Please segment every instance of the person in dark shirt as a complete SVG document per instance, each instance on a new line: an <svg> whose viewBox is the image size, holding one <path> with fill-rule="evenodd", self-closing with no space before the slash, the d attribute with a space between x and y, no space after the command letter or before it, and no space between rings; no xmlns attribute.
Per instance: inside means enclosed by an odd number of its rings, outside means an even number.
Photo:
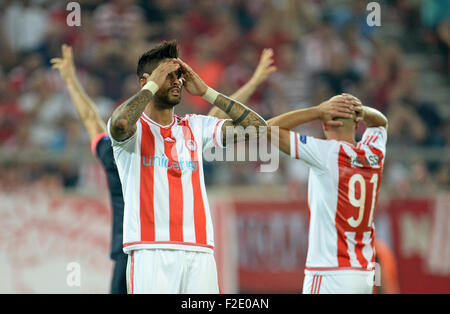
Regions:
<svg viewBox="0 0 450 314"><path fill-rule="evenodd" d="M124 205L121 182L118 173L114 158L110 139L107 133L100 133L92 142L92 151L100 160L103 166L107 176L107 180L110 192L110 196L113 209L111 241L111 249L110 258L115 262L111 285L111 293L115 294L116 293L124 294L127 292L126 285L126 279L125 274L127 263L127 254L124 253L122 249L123 237L123 219Z"/></svg>
<svg viewBox="0 0 450 314"><path fill-rule="evenodd" d="M111 250L110 257L114 262L114 266L110 292L113 294L127 294L126 270L128 257L123 251L123 223L124 203L121 182L114 159L111 141L106 130L106 124L101 119L94 103L87 94L77 79L73 57L72 47L62 44L62 58L55 58L51 59L52 67L58 70L67 86L72 100L82 121L88 132L91 142L91 149L94 155L99 158L106 172L113 212L112 230L111 237ZM273 64L273 53L272 49L264 49L261 54L258 66L250 79L230 97L241 102L247 102L253 94L258 86L260 86L276 68ZM216 107L211 109L208 115L220 118L228 118L227 114Z"/></svg>
<svg viewBox="0 0 450 314"><path fill-rule="evenodd" d="M95 105L86 93L77 78L73 58L72 48L64 44L62 47L62 58L53 58L51 61L53 68L58 70L67 86L72 100L81 119L88 132L91 142L91 149L93 153L101 162L107 175L107 179L113 212L112 217L111 247L110 257L114 262L114 267L110 290L111 294L127 294L126 273L126 268L128 256L122 251L123 225L123 218L124 204L121 183L113 155L111 143L106 131L106 126L99 115Z"/></svg>

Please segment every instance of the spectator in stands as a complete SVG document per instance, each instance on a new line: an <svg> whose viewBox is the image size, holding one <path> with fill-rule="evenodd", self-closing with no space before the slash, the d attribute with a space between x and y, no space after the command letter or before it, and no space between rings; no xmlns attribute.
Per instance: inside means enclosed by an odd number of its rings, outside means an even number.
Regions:
<svg viewBox="0 0 450 314"><path fill-rule="evenodd" d="M18 105L17 101L14 94L5 78L0 77L0 146L8 146L13 145L14 136L18 131L19 126L24 118L25 118L24 114Z"/></svg>
<svg viewBox="0 0 450 314"><path fill-rule="evenodd" d="M298 52L298 47L296 42L291 42L283 44L276 52L278 63L278 70L272 77L270 82L273 89L275 106L278 111L269 116L275 116L285 112L310 106L310 92L311 86L309 78L300 63Z"/></svg>
<svg viewBox="0 0 450 314"><path fill-rule="evenodd" d="M94 24L96 27L97 40L116 39L121 40L128 39L135 24L143 23L144 19L144 13L141 8L137 6L134 0L114 0L99 6L94 12Z"/></svg>
<svg viewBox="0 0 450 314"><path fill-rule="evenodd" d="M356 93L358 89L358 85L361 81L360 75L352 68L348 62L348 58L343 53L335 52L330 54L330 64L328 69L322 72L318 72L318 79L324 82L328 86L331 91L332 95L337 95L341 94L345 92L352 93Z"/></svg>
<svg viewBox="0 0 450 314"><path fill-rule="evenodd" d="M450 75L450 17L440 23L437 28L437 47L440 54L440 59L438 64L438 68L441 69L442 73L449 79Z"/></svg>
<svg viewBox="0 0 450 314"><path fill-rule="evenodd" d="M303 66L308 72L313 74L325 71L330 68L331 62L331 56L335 53L345 53L345 47L342 41L333 28L331 24L328 16L324 15L321 22L313 32L305 36L305 37L302 41Z"/></svg>
<svg viewBox="0 0 450 314"><path fill-rule="evenodd" d="M31 0L10 1L10 5L5 9L2 20L4 31L4 35L9 43L9 47L16 53L25 53L37 50L43 42L49 25L49 16L48 11L43 5Z"/></svg>
<svg viewBox="0 0 450 314"><path fill-rule="evenodd" d="M387 114L392 122L389 129L390 137L389 145L398 145L442 148L450 146L450 130L448 118L440 110L448 110L446 105L421 97L422 80L428 78L408 63L407 52L422 53L421 59L431 62L444 79L449 79L449 1L432 0L419 3L404 1L383 2L383 23L389 26L393 39L377 35L380 28L369 28L365 22L367 15L366 4L359 0L345 1L338 4L320 1L279 1L209 0L195 1L196 11L189 10L194 0L157 0L153 1L119 0L108 1L90 0L81 2L82 27L66 27L67 12L64 3L46 0L0 1L0 47L0 139L1 147L9 152L19 153L27 149L42 149L49 153L65 152L68 147L77 147L77 141L87 141L86 134L73 129L71 107L60 82L47 73L49 57L58 54L62 42L71 43L78 52L76 61L79 66L81 80L106 115L136 84L129 75L135 68L134 62L151 41L177 37L182 51L193 68L213 86L224 92L232 92L249 79L261 46L274 48L274 57L278 70L270 81L260 88L250 101L256 110L266 118L278 114L272 110L287 111L284 106L297 108L319 103L342 91L356 93L362 100ZM393 185L401 186L406 196L420 181L409 178L408 162L395 160L391 165ZM448 180L448 163L436 161L423 163L432 180L445 184ZM221 181L225 175L230 176L230 182L246 183L245 172L239 170L220 175L220 180L212 178L213 183ZM281 159L280 172L286 176L293 170ZM43 166L36 166L34 178L50 170ZM192 105L200 112L210 107L193 100ZM314 136L315 125L305 131ZM53 175L59 171L57 167L51 170ZM323 80L316 80L318 72ZM17 169L26 176L26 170Z"/></svg>

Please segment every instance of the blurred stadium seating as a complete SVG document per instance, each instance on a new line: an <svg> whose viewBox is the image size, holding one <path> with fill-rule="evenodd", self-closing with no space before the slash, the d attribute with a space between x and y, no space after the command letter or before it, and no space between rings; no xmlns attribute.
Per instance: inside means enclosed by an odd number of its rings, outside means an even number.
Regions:
<svg viewBox="0 0 450 314"><path fill-rule="evenodd" d="M425 240L417 240L421 260L443 260L447 266L435 268L420 264L408 274L418 279L404 281L401 286L403 292L419 291L420 280L426 275L440 283L434 291L450 293L449 208L450 170L450 2L437 0L423 1L391 0L380 1L382 18L380 27L369 27L366 22L366 1L274 0L247 1L243 0L112 0L81 0L81 26L66 26L66 1L34 0L7 0L0 3L0 263L4 274L36 258L29 254L7 255L7 250L21 248L22 242L16 239L13 246L4 245L22 226L17 217L26 219L36 234L68 232L44 227L51 223L57 228L83 216L76 208L84 208L100 224L104 222L106 235L101 233L90 247L105 252L103 262L107 264L108 231L106 182L101 168L90 152L89 138L78 118L59 74L50 67L49 59L60 55L61 43L73 45L78 75L106 121L116 106L139 88L135 71L138 57L156 42L167 39L178 39L182 56L209 85L226 94L231 94L249 79L263 48L273 48L278 69L247 103L266 118L294 109L314 105L338 93L347 92L355 95L365 104L381 110L389 119L388 151L380 197L379 216L381 237L385 237L394 248L400 262L408 262L407 255L403 261L397 237L405 222L397 216L423 201L427 204L404 214L416 218L425 215L429 225L424 228ZM238 224L246 224L245 220L239 220L239 202L248 202L247 210L251 212L265 194L271 202L286 201L287 207L305 203L308 173L305 167L284 157L276 173L260 173L256 162L205 163L206 184L214 207L232 207L237 234L223 234L241 243ZM260 292L244 266L251 262L241 256L231 263L238 263L224 275L241 269L226 291ZM33 268L23 267L28 275L17 282L11 279L0 284L0 292L48 292L29 278ZM206 113L210 107L204 101L184 94L184 100L176 109L176 114ZM57 200L67 202L68 210L75 215L47 221L41 215L64 212ZM430 246L421 247L419 243L430 241L434 236L448 244L436 254ZM322 138L320 124L312 123L297 131ZM107 292L109 281L100 279L84 292ZM278 283L264 292L300 292L301 280L299 276L297 288L290 286L288 290L278 290ZM40 209L36 214L29 208L37 204ZM36 273L46 274L47 268L41 268ZM35 220L40 221L39 228L32 227ZM92 266L92 261L84 255L84 260ZM241 283L238 274L248 281ZM301 276L302 268L293 273ZM80 253L69 258L82 258ZM29 207L17 210L25 203ZM307 228L300 238L305 239Z"/></svg>

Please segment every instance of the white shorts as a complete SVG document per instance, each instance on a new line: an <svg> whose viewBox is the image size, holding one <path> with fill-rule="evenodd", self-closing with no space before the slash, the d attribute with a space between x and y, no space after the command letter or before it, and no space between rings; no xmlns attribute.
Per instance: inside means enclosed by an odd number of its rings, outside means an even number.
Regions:
<svg viewBox="0 0 450 314"><path fill-rule="evenodd" d="M340 271L329 273L325 272L315 273L306 273L305 276L303 286L303 294L372 294L374 273L373 271L363 271L355 272Z"/></svg>
<svg viewBox="0 0 450 314"><path fill-rule="evenodd" d="M219 293L218 281L216 265L214 255L210 253L168 249L142 249L131 251L128 258L127 271L127 289L128 293L133 294L145 293L152 294L211 294Z"/></svg>

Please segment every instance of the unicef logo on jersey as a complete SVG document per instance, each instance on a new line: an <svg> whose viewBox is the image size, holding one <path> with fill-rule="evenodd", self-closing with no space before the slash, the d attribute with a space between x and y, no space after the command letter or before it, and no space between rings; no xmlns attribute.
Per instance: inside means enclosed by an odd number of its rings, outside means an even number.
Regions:
<svg viewBox="0 0 450 314"><path fill-rule="evenodd" d="M161 156L142 156L142 162L144 166L150 166L163 167L167 169L172 169L176 171L182 171L189 170L194 172L198 170L198 161L185 160L181 157L179 161L171 160L164 154Z"/></svg>
<svg viewBox="0 0 450 314"><path fill-rule="evenodd" d="M189 140L185 141L185 144L188 150L192 152L197 150L197 143L192 139L187 139Z"/></svg>

